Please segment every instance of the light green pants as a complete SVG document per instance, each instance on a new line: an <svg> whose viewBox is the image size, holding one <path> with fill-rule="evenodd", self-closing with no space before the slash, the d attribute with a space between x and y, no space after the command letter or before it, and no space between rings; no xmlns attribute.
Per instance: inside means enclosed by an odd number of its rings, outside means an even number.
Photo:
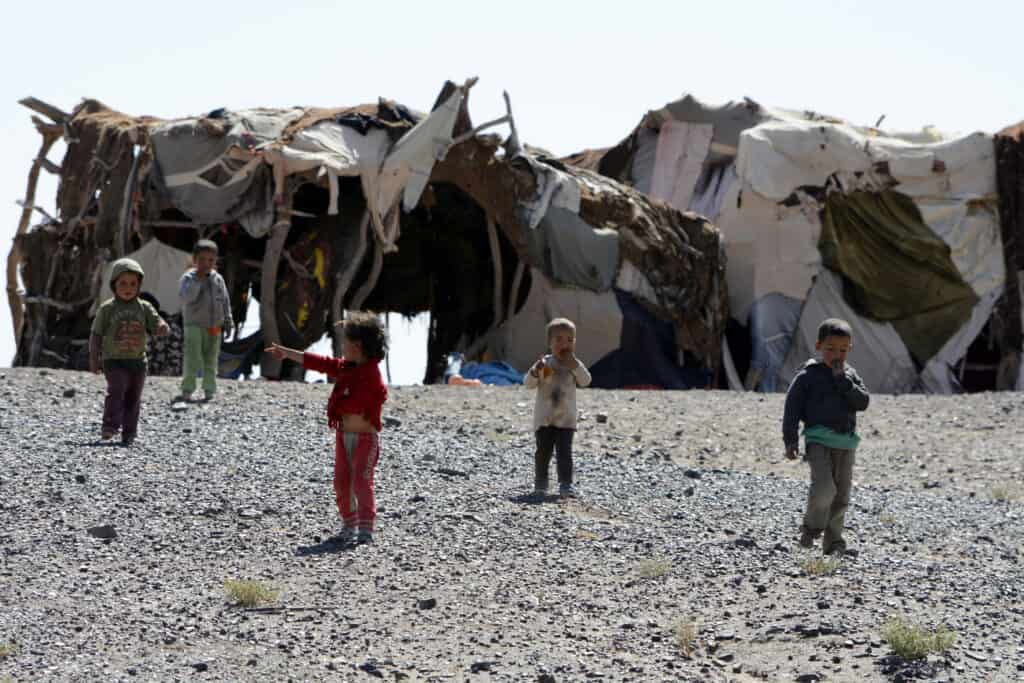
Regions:
<svg viewBox="0 0 1024 683"><path fill-rule="evenodd" d="M181 385L182 394L190 394L195 392L197 372L202 370L202 386L205 393L211 396L216 393L216 381L221 341L221 335L210 335L206 328L187 324L184 328L184 344L183 377Z"/></svg>

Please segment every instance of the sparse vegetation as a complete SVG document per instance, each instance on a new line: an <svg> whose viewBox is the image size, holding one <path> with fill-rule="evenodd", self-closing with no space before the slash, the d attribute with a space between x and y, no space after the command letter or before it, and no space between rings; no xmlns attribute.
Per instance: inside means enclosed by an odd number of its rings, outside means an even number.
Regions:
<svg viewBox="0 0 1024 683"><path fill-rule="evenodd" d="M14 646L6 643L0 643L0 660L4 659L14 654L15 648Z"/></svg>
<svg viewBox="0 0 1024 683"><path fill-rule="evenodd" d="M900 618L893 618L882 627L882 636L895 654L905 660L920 659L931 653L937 653L942 652L951 647L956 638L956 633L947 629L943 626L935 630L930 630Z"/></svg>
<svg viewBox="0 0 1024 683"><path fill-rule="evenodd" d="M261 604L273 602L277 599L278 592L256 581L244 580L227 580L224 585L225 591L229 600L238 606L245 607L255 607Z"/></svg>
<svg viewBox="0 0 1024 683"><path fill-rule="evenodd" d="M690 619L680 621L676 624L675 631L676 640L679 647L686 657L691 657L697 645L697 638L699 634L699 626L696 620Z"/></svg>
<svg viewBox="0 0 1024 683"><path fill-rule="evenodd" d="M644 578L656 578L665 575L671 567L671 562L665 559L651 558L640 562L638 569L640 576Z"/></svg>
<svg viewBox="0 0 1024 683"><path fill-rule="evenodd" d="M893 526L896 522L896 516L890 513L883 513L879 515L879 522L884 525L889 526Z"/></svg>
<svg viewBox="0 0 1024 683"><path fill-rule="evenodd" d="M991 496L994 500L1002 502L1009 501L1012 497L1010 489L1004 485L995 485L991 490Z"/></svg>
<svg viewBox="0 0 1024 683"><path fill-rule="evenodd" d="M813 576L833 574L839 567L841 563L837 558L819 556L808 554L800 562L801 569L807 574Z"/></svg>

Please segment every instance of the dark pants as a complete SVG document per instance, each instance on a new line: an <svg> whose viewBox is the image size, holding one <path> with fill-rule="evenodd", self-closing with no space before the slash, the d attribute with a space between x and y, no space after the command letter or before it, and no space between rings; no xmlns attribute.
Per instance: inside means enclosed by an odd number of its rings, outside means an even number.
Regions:
<svg viewBox="0 0 1024 683"><path fill-rule="evenodd" d="M107 365L105 371L108 388L104 408L102 432L112 434L121 431L123 440L131 440L136 436L140 410L142 392L146 377L146 371Z"/></svg>
<svg viewBox="0 0 1024 683"><path fill-rule="evenodd" d="M548 426L540 428L536 432L535 473L535 489L548 489L548 471L553 452L557 454L557 469L559 484L564 486L573 484L572 442L575 430Z"/></svg>

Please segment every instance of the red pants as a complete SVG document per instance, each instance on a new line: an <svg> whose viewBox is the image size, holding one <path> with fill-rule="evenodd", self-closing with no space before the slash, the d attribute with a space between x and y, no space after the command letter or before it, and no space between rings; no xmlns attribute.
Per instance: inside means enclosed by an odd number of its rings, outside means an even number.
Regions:
<svg viewBox="0 0 1024 683"><path fill-rule="evenodd" d="M373 531L376 515L376 509L373 478L380 451L378 433L365 433L345 432L339 429L336 433L336 455L333 481L337 504L345 528Z"/></svg>

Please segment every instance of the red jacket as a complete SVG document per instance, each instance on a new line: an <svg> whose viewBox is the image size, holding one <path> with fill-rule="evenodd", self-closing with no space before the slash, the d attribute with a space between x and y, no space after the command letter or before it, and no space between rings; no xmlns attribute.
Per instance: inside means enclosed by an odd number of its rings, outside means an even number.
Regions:
<svg viewBox="0 0 1024 683"><path fill-rule="evenodd" d="M362 415L379 432L382 428L381 415L383 403L387 400L387 389L380 372L378 360L370 360L358 365L345 359L319 355L307 352L303 356L303 368L323 373L335 379L335 384L327 405L327 415L330 428L337 429L341 424L343 415L348 414Z"/></svg>

